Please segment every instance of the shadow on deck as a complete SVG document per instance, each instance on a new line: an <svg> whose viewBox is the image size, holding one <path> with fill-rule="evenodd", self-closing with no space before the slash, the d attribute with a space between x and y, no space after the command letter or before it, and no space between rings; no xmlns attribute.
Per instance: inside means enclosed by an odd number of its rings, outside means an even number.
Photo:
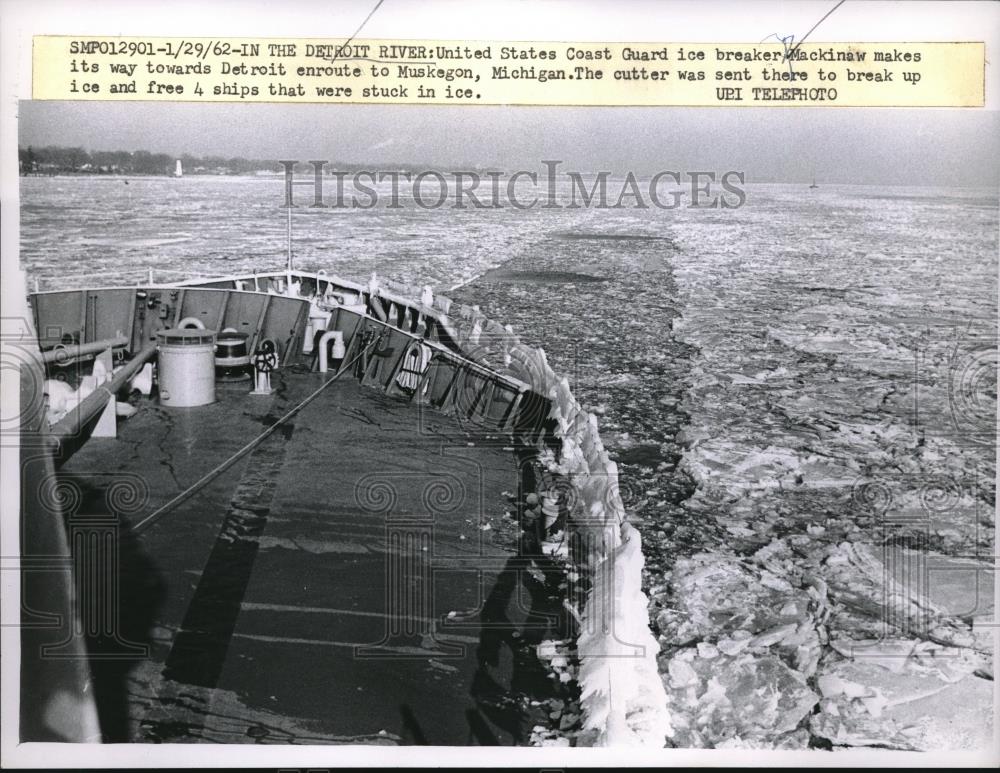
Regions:
<svg viewBox="0 0 1000 773"><path fill-rule="evenodd" d="M559 572L534 552L517 524L515 501L534 487L530 465L502 438L460 426L458 421L346 381L338 382L239 461L140 534L128 529L236 452L322 383L322 375L284 370L271 397L248 396L246 383L219 385L219 402L196 409L166 409L150 402L121 426L118 440L91 439L60 471L60 481L82 493L68 526L87 536L99 522L112 538L83 553L83 564L111 568L80 584L84 623L97 614L87 636L105 740L157 742L495 744L524 743L544 708L530 705L551 695L554 687L533 652L539 640L566 637L558 590Z"/></svg>

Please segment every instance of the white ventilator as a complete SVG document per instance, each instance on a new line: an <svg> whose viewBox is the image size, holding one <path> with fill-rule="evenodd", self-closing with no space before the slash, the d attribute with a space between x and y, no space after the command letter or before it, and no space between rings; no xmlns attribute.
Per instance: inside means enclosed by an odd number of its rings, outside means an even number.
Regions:
<svg viewBox="0 0 1000 773"><path fill-rule="evenodd" d="M322 335L318 344L319 350L319 372L324 373L328 371L329 361L331 359L339 363L346 355L346 349L342 331L328 331ZM328 351L331 340L333 344L332 352Z"/></svg>
<svg viewBox="0 0 1000 773"><path fill-rule="evenodd" d="M129 383L129 388L131 392L137 390L144 396L149 396L152 390L153 372L154 367L152 363L146 363L135 377Z"/></svg>

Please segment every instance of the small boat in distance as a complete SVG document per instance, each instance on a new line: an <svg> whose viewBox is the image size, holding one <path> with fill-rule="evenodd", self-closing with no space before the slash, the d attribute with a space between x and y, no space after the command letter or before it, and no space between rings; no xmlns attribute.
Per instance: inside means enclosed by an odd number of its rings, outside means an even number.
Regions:
<svg viewBox="0 0 1000 773"><path fill-rule="evenodd" d="M179 178L183 176L183 171L181 159L177 159L176 162L175 170L173 175L175 178Z"/></svg>
<svg viewBox="0 0 1000 773"><path fill-rule="evenodd" d="M813 177L812 182L809 188L811 189L815 189L819 187L816 182L816 179L814 174ZM179 167L180 161L179 163L178 161L178 169Z"/></svg>

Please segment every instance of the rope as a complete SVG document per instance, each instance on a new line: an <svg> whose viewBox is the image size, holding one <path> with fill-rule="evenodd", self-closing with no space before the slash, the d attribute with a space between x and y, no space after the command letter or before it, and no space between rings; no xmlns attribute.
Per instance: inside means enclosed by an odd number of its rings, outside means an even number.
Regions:
<svg viewBox="0 0 1000 773"><path fill-rule="evenodd" d="M378 340L365 346L349 363L344 364L335 374L286 413L264 431L189 487L134 525L132 530L136 533L146 528L204 487L270 436L283 424L299 412L357 362Z"/></svg>

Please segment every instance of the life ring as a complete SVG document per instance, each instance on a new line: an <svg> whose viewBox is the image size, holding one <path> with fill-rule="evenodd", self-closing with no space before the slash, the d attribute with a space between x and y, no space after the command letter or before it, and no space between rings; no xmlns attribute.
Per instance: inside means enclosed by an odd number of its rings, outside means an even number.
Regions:
<svg viewBox="0 0 1000 773"><path fill-rule="evenodd" d="M201 320L192 316L183 319L178 323L177 328L180 329L187 329L194 328L204 330L205 326Z"/></svg>
<svg viewBox="0 0 1000 773"><path fill-rule="evenodd" d="M413 394L427 370L433 351L427 346L419 342L414 342L408 349L403 359L403 365L396 379L399 386Z"/></svg>

